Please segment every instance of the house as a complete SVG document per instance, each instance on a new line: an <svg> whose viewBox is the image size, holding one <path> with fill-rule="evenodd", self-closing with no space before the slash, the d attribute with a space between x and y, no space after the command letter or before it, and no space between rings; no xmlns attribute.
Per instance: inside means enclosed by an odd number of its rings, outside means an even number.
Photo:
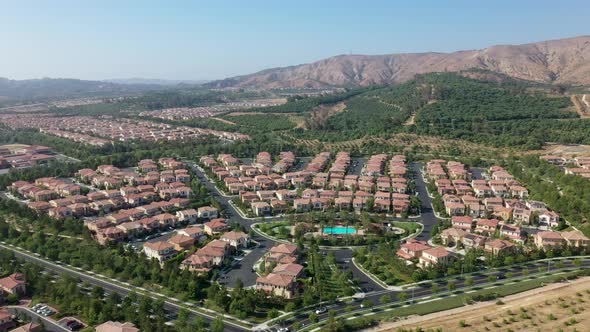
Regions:
<svg viewBox="0 0 590 332"><path fill-rule="evenodd" d="M495 219L480 219L476 221L476 226L475 231L478 233L487 234L489 235L494 234L497 229L499 224L499 220Z"/></svg>
<svg viewBox="0 0 590 332"><path fill-rule="evenodd" d="M281 243L271 248L267 254L265 258L265 263L268 264L273 263L273 262L278 264L293 263L297 260L297 247L296 245Z"/></svg>
<svg viewBox="0 0 590 332"><path fill-rule="evenodd" d="M561 233L562 236L565 240L568 246L573 247L579 248L580 247L587 247L590 245L590 241L581 231L577 230L572 230L574 231L570 231Z"/></svg>
<svg viewBox="0 0 590 332"><path fill-rule="evenodd" d="M173 245L175 250L179 252L186 251L184 250L188 250L193 246L195 239L192 237L181 234L177 234L168 239L168 243L169 243Z"/></svg>
<svg viewBox="0 0 590 332"><path fill-rule="evenodd" d="M349 210L351 206L352 202L352 198L350 197L336 197L334 201L335 208L339 210Z"/></svg>
<svg viewBox="0 0 590 332"><path fill-rule="evenodd" d="M484 250L485 251L492 254L493 255L497 255L505 253L511 252L514 248L515 247L513 243L509 241L500 239L493 239L495 240L488 241L485 243Z"/></svg>
<svg viewBox="0 0 590 332"><path fill-rule="evenodd" d="M201 227L195 226L194 227L190 227L178 230L177 234L186 236L190 237L194 240L195 240L199 241L203 239L204 235L204 231Z"/></svg>
<svg viewBox="0 0 590 332"><path fill-rule="evenodd" d="M422 255L419 259L418 265L422 268L427 268L431 266L438 265L445 265L451 262L452 256L450 252L443 247L436 247L434 248L427 249L422 252Z"/></svg>
<svg viewBox="0 0 590 332"><path fill-rule="evenodd" d="M188 269L189 271L200 272L206 272L210 271L211 267L213 267L213 257L204 255L192 254L181 262L181 269Z"/></svg>
<svg viewBox="0 0 590 332"><path fill-rule="evenodd" d="M270 214L271 208L270 204L269 203L260 201L262 202L252 202L251 205L252 211L258 216L262 216Z"/></svg>
<svg viewBox="0 0 590 332"><path fill-rule="evenodd" d="M499 197L489 197L484 199L484 204L486 209L492 211L497 207L503 207L504 202L503 198Z"/></svg>
<svg viewBox="0 0 590 332"><path fill-rule="evenodd" d="M539 225L544 226L546 226L552 228L559 226L559 215L553 211L545 210L539 214Z"/></svg>
<svg viewBox="0 0 590 332"><path fill-rule="evenodd" d="M218 209L213 207L207 206L203 207L198 208L197 213L198 218L205 219L211 219L218 218Z"/></svg>
<svg viewBox="0 0 590 332"><path fill-rule="evenodd" d="M220 238L220 240L227 242L231 246L235 248L236 249L246 248L249 244L250 239L249 235L243 232L237 231L229 231L231 232L224 233Z"/></svg>
<svg viewBox="0 0 590 332"><path fill-rule="evenodd" d="M272 271L272 273L278 274L282 274L290 276L297 278L301 276L304 269L302 265L294 263L289 263L287 264L280 264L275 267Z"/></svg>
<svg viewBox="0 0 590 332"><path fill-rule="evenodd" d="M431 248L433 248L424 241L421 241L413 239L409 239L404 243L400 245L400 249L396 253L396 255L405 260L410 260L417 259L421 256L423 251Z"/></svg>
<svg viewBox="0 0 590 332"><path fill-rule="evenodd" d="M134 222L127 222L120 224L116 226L119 230L120 229L127 234L127 237L134 237L138 235L144 231L144 228L142 224L138 222L132 221Z"/></svg>
<svg viewBox="0 0 590 332"><path fill-rule="evenodd" d="M109 227L97 230L96 235L97 240L100 244L105 245L111 243L120 241L126 238L127 234L121 229L116 227Z"/></svg>
<svg viewBox="0 0 590 332"><path fill-rule="evenodd" d="M514 208L513 210L512 217L514 221L519 222L523 224L530 224L532 213L532 211L528 209L524 208Z"/></svg>
<svg viewBox="0 0 590 332"><path fill-rule="evenodd" d="M11 332L41 332L43 331L43 327L39 324L31 322L17 328L10 331Z"/></svg>
<svg viewBox="0 0 590 332"><path fill-rule="evenodd" d="M287 202L285 201L280 200L276 199L272 199L270 203L271 209L275 214L282 213L286 212L287 211L289 207Z"/></svg>
<svg viewBox="0 0 590 332"><path fill-rule="evenodd" d="M14 273L4 278L0 279L0 289L5 292L9 294L17 294L22 295L26 293L26 283L24 275L21 273Z"/></svg>
<svg viewBox="0 0 590 332"><path fill-rule="evenodd" d="M509 239L518 241L522 241L522 235L523 237L522 231L520 227L511 225L503 224L500 229L500 234L509 238Z"/></svg>
<svg viewBox="0 0 590 332"><path fill-rule="evenodd" d="M496 217L506 221L512 219L513 208L500 206L497 206L493 207L493 215Z"/></svg>
<svg viewBox="0 0 590 332"><path fill-rule="evenodd" d="M127 322L123 323L110 321L109 321L97 326L95 329L96 332L139 332L140 330L132 323Z"/></svg>
<svg viewBox="0 0 590 332"><path fill-rule="evenodd" d="M445 209L446 213L450 216L455 216L464 215L465 213L465 206L463 203L455 202L448 202L450 203L445 203Z"/></svg>
<svg viewBox="0 0 590 332"><path fill-rule="evenodd" d="M261 290L268 294L270 294L288 299L291 299L294 295L296 287L296 278L290 275L274 273L271 273L266 276L256 278L256 289Z"/></svg>
<svg viewBox="0 0 590 332"><path fill-rule="evenodd" d="M175 225L177 221L176 216L169 213L164 213L156 215L152 218L159 223L160 227L165 228L163 227L173 226Z"/></svg>
<svg viewBox="0 0 590 332"><path fill-rule="evenodd" d="M461 229L467 232L471 232L471 230L473 226L473 218L469 216L452 216L451 219L451 223L453 228L456 228Z"/></svg>
<svg viewBox="0 0 590 332"><path fill-rule="evenodd" d="M2 309L0 309L0 332L5 332L16 327L15 316L6 310Z"/></svg>
<svg viewBox="0 0 590 332"><path fill-rule="evenodd" d="M311 208L311 200L306 198L303 198L299 199L295 199L293 205L294 209L299 212L306 212L310 210Z"/></svg>
<svg viewBox="0 0 590 332"><path fill-rule="evenodd" d="M219 219L214 219L204 224L204 229L205 233L209 235L213 235L218 234L229 229L229 225L225 223L225 219L221 218L217 218Z"/></svg>
<svg viewBox="0 0 590 332"><path fill-rule="evenodd" d="M469 233L459 228L456 228L452 227L442 231L440 235L441 237L442 243L445 245L455 245L462 241L463 237Z"/></svg>
<svg viewBox="0 0 590 332"><path fill-rule="evenodd" d="M198 213L197 210L193 209L186 209L188 210L177 211L176 214L177 219L182 222L195 223L198 217Z"/></svg>
<svg viewBox="0 0 590 332"><path fill-rule="evenodd" d="M173 244L163 241L158 241L154 242L148 242L144 243L143 248L144 252L148 258L155 258L161 263L176 255L175 248Z"/></svg>
<svg viewBox="0 0 590 332"><path fill-rule="evenodd" d="M204 247L198 250L195 254L199 256L208 258L211 260L210 263L213 266L220 266L223 262L227 254L227 250L228 246L226 242L220 241L227 246L224 247L218 246L215 240L210 243Z"/></svg>
<svg viewBox="0 0 590 332"><path fill-rule="evenodd" d="M528 197L529 193L527 189L525 187L517 185L514 185L510 187L510 190L511 196L515 197L519 197L520 199L524 199Z"/></svg>
<svg viewBox="0 0 590 332"><path fill-rule="evenodd" d="M537 247L545 249L551 247L562 246L566 244L566 241L559 232L549 231L543 231L537 233L533 236L534 242Z"/></svg>
<svg viewBox="0 0 590 332"><path fill-rule="evenodd" d="M475 234L472 234L468 233L470 234L465 234L465 235L461 241L465 249L477 249L484 248L484 245L487 239L487 237Z"/></svg>

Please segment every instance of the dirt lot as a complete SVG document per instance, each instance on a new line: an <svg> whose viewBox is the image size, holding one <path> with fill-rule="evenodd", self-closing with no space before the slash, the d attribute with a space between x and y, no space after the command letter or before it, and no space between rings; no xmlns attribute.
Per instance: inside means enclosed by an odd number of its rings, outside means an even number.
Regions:
<svg viewBox="0 0 590 332"><path fill-rule="evenodd" d="M446 311L418 317L411 317L405 320L393 323L385 323L370 331L415 331L419 327L427 331L463 331L467 332L478 331L526 331L537 332L572 331L586 332L590 331L590 277L567 283L552 284L548 286L507 297L501 300L505 303L499 305L494 302L486 302Z"/></svg>
<svg viewBox="0 0 590 332"><path fill-rule="evenodd" d="M548 143L543 150L539 151L534 151L532 152L539 153L568 157L579 156L590 156L590 145L584 145L572 144L566 145L560 144Z"/></svg>

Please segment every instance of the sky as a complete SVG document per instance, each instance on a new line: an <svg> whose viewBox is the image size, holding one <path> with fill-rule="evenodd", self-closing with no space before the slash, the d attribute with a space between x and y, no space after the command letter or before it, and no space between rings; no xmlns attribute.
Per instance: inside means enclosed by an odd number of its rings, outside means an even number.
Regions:
<svg viewBox="0 0 590 332"><path fill-rule="evenodd" d="M210 80L245 74L268 68L306 63L341 54L378 54L432 51L447 52L469 49L478 49L497 44L517 44L590 34L590 1L503 0L485 1L422 0L406 1L287 0L265 1L252 0L234 1L215 0L211 1L91 0L0 0L0 77L23 79L47 77L59 78L104 79L139 77L147 78L191 80Z"/></svg>

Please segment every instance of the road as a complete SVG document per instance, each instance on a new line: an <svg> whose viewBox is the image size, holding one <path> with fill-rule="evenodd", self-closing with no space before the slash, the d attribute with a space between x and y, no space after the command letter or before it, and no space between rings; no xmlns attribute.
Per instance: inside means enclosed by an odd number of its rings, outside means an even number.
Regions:
<svg viewBox="0 0 590 332"><path fill-rule="evenodd" d="M491 276L495 276L498 280L506 278L506 273L512 273L514 278L522 277L525 269L529 271L531 275L535 274L535 269L548 267L547 262L533 262L507 268L480 272L472 275L473 285L469 286L464 285L464 281L453 278L445 278L433 281L440 289L439 293L447 287L448 280L452 280L455 282L456 290L460 292L464 287L473 287L490 283L488 279ZM336 312L336 317L343 315L348 315L367 311L367 308L361 308L361 299L348 302L339 302L325 307L330 311L332 310ZM371 294L362 299L363 302L367 300L373 303L375 306L380 305L380 300L383 295L389 295L392 300L385 305L390 305L402 302L397 300L398 296L402 291L382 291ZM407 290L402 292L408 295L408 300L418 300L422 298L428 298L438 293L432 291L429 284L424 286L418 286L412 290ZM298 314L296 319L287 321L286 325L290 326L296 322L307 326L313 323L307 318L311 311ZM555 271L569 269L577 269L578 267L573 264L573 259L563 260L564 266L558 269L549 265L551 271ZM590 268L590 259L587 255L582 261L580 268ZM324 321L328 319L329 314L327 312L319 315L319 322ZM348 306L352 306L352 310L349 310ZM498 283L493 281L492 283Z"/></svg>
<svg viewBox="0 0 590 332"><path fill-rule="evenodd" d="M423 230L416 238L419 240L427 241L431 239L431 232L434 225L438 223L438 219L436 217L432 208L432 199L428 195L426 184L423 179L422 169L423 165L422 163L412 163L411 166L414 176L414 180L418 196L421 202L421 221L424 226Z"/></svg>
<svg viewBox="0 0 590 332"><path fill-rule="evenodd" d="M363 158L352 158L352 163L349 168L347 172L348 175L360 175L365 163L365 159Z"/></svg>
<svg viewBox="0 0 590 332"><path fill-rule="evenodd" d="M31 322L38 323L42 323L46 331L53 332L70 331L56 323L55 321L46 317L40 315L33 311L29 308L20 306L9 306L5 308L11 313L16 315L19 314L24 314L30 318Z"/></svg>
<svg viewBox="0 0 590 332"><path fill-rule="evenodd" d="M19 258L32 262L41 266L48 270L50 270L60 274L69 274L79 278L93 285L99 286L108 291L115 292L123 296L124 296L133 291L130 287L125 287L112 283L91 275L84 271L78 271L68 267L57 264L42 258L32 255L14 247L0 244L0 248L12 251ZM181 308L179 305L165 300L164 305L164 309L168 312L177 314ZM209 322L213 321L216 317L198 312L194 310L189 310L189 311L193 317L198 316L202 317L205 321ZM238 325L232 324L225 321L225 331L247 331L247 329ZM155 300L160 300L161 298L154 296L150 296Z"/></svg>

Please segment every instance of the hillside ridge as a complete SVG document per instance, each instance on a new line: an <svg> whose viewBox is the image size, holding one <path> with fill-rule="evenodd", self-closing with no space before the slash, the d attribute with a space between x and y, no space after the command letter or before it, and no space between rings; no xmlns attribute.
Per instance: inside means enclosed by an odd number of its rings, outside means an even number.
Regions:
<svg viewBox="0 0 590 332"><path fill-rule="evenodd" d="M569 84L590 84L590 35L544 41L518 45L497 45L477 50L465 50L448 53L434 52L373 55L339 55L317 61L312 63L267 69L251 74L233 77L208 83L207 86L218 88L253 88L268 89L291 88L323 88L335 86L361 86L380 85L404 82L413 78L416 74L447 71L454 72L473 68L489 70L520 79L546 83Z"/></svg>

